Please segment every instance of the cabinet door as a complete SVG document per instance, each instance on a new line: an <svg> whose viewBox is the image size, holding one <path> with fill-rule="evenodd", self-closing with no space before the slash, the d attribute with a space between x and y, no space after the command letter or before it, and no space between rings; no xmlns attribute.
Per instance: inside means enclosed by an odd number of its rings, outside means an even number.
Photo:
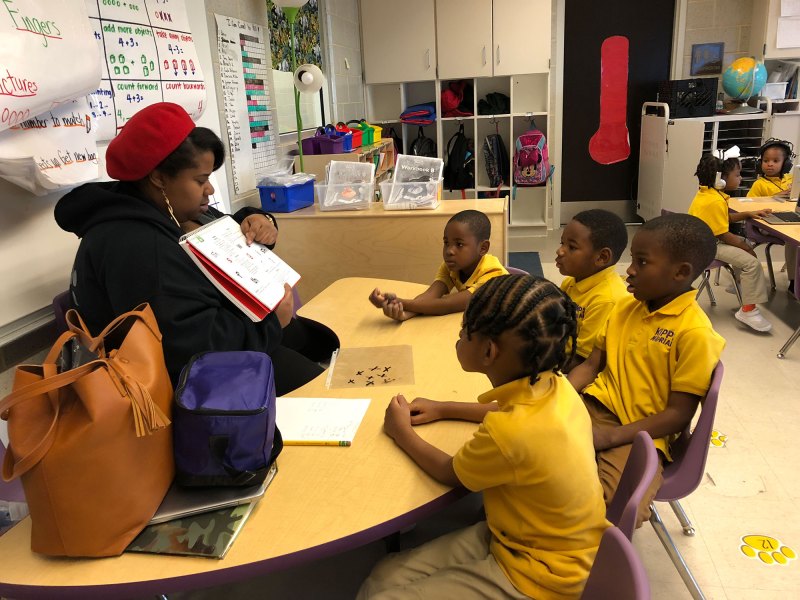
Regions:
<svg viewBox="0 0 800 600"><path fill-rule="evenodd" d="M493 9L494 75L508 75L543 72L548 72L551 46L551 0L493 0Z"/></svg>
<svg viewBox="0 0 800 600"><path fill-rule="evenodd" d="M435 14L434 0L361 0L362 49L364 76L366 84L432 80L436 78Z"/></svg>
<svg viewBox="0 0 800 600"><path fill-rule="evenodd" d="M756 0L753 4L753 14L751 30L751 51L756 57L764 59L797 58L800 54L800 47L784 48L777 48L777 37L778 21L781 11L781 0Z"/></svg>
<svg viewBox="0 0 800 600"><path fill-rule="evenodd" d="M468 78L492 75L492 0L436 0L436 32L438 75L439 79L449 79Z"/></svg>

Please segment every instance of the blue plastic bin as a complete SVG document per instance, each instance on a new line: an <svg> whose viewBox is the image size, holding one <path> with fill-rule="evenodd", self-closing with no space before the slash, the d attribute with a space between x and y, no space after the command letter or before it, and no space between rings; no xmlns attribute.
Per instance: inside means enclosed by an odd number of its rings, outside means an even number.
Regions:
<svg viewBox="0 0 800 600"><path fill-rule="evenodd" d="M314 201L314 181L310 180L305 183L297 185L283 186L257 186L259 191L262 209L268 212L292 212L308 206L312 205Z"/></svg>

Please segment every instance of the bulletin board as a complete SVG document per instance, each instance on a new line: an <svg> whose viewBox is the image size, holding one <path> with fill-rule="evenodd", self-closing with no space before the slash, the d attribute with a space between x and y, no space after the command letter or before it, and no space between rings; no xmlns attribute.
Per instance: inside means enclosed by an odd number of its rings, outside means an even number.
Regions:
<svg viewBox="0 0 800 600"><path fill-rule="evenodd" d="M610 201L634 199L636 194L640 136L641 108L643 102L655 100L659 81L669 80L674 18L674 0L659 2L640 2L636 0L572 0L566 2L565 15L562 156L561 202L588 201ZM590 140L600 128L601 50L604 41L614 36L624 36L628 41L628 61L626 123L629 136L630 151L626 159L610 164L599 164L589 153Z"/></svg>

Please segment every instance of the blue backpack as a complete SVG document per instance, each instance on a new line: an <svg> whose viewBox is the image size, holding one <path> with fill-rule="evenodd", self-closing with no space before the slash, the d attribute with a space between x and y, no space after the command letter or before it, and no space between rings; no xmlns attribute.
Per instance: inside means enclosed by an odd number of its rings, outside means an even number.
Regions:
<svg viewBox="0 0 800 600"><path fill-rule="evenodd" d="M265 353L250 351L231 351L227 352L206 352L195 355L183 369L174 399L173 422L173 441L177 482L184 486L250 486L260 484L283 447L281 435L275 424L276 416L275 386L271 360Z"/></svg>

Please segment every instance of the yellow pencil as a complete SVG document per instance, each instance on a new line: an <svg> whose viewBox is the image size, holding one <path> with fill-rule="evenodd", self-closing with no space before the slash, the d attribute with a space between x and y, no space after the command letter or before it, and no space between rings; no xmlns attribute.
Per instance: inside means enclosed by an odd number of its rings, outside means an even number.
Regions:
<svg viewBox="0 0 800 600"><path fill-rule="evenodd" d="M349 441L336 441L314 440L290 441L284 440L283 444L286 446L326 446L349 447L352 443Z"/></svg>

